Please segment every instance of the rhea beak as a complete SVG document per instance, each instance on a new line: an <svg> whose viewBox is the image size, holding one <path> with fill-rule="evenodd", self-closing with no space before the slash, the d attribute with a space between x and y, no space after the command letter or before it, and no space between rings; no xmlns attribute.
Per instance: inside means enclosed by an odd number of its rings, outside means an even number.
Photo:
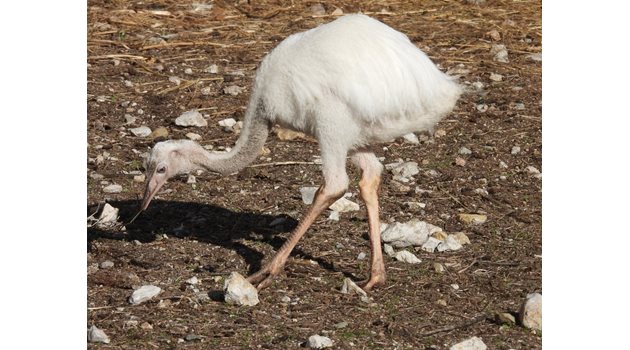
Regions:
<svg viewBox="0 0 630 350"><path fill-rule="evenodd" d="M151 201L155 195L166 182L166 178L163 176L155 176L155 173L147 182L141 207L139 211L144 211L148 206Z"/></svg>

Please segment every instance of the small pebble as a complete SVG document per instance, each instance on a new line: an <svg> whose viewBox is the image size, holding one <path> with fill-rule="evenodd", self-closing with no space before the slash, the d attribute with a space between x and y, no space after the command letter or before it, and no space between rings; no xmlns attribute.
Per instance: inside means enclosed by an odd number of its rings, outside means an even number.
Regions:
<svg viewBox="0 0 630 350"><path fill-rule="evenodd" d="M112 261L108 260L104 261L98 266L102 269L110 268L114 266L114 263Z"/></svg>
<svg viewBox="0 0 630 350"><path fill-rule="evenodd" d="M511 153L512 155L516 155L520 153L521 149L519 146L514 146L513 148L512 146Z"/></svg>
<svg viewBox="0 0 630 350"><path fill-rule="evenodd" d="M93 326L88 329L87 338L88 338L88 342L97 343L102 343L109 344L110 340L108 336L106 335L104 331L93 325Z"/></svg>
<svg viewBox="0 0 630 350"><path fill-rule="evenodd" d="M103 192L106 193L112 193L110 194L121 193L122 191L122 185L112 184L103 188Z"/></svg>
<svg viewBox="0 0 630 350"><path fill-rule="evenodd" d="M459 154L464 155L468 155L472 154L472 151L469 149L465 147L461 147L458 152Z"/></svg>
<svg viewBox="0 0 630 350"><path fill-rule="evenodd" d="M201 140L202 137L198 134L190 132L185 135L188 139L195 141L197 141Z"/></svg>
<svg viewBox="0 0 630 350"><path fill-rule="evenodd" d="M503 80L503 75L495 73L491 73L490 76L490 80L497 82L499 82Z"/></svg>
<svg viewBox="0 0 630 350"><path fill-rule="evenodd" d="M193 74L193 72L191 68L186 68L184 71L184 73L189 75Z"/></svg>
<svg viewBox="0 0 630 350"><path fill-rule="evenodd" d="M358 260L364 260L366 257L366 253L362 252L360 252L357 257Z"/></svg>
<svg viewBox="0 0 630 350"><path fill-rule="evenodd" d="M149 127L145 126L140 126L140 127L129 129L130 132L134 135L138 137L145 137L150 135L152 131L151 130Z"/></svg>
<svg viewBox="0 0 630 350"><path fill-rule="evenodd" d="M129 302L134 305L136 305L149 300L160 293L162 291L159 287L152 285L144 285L133 292L129 299Z"/></svg>
<svg viewBox="0 0 630 350"><path fill-rule="evenodd" d="M308 348L319 349L328 348L333 346L333 343L331 339L327 337L316 335L314 335L309 337L307 342L306 345Z"/></svg>

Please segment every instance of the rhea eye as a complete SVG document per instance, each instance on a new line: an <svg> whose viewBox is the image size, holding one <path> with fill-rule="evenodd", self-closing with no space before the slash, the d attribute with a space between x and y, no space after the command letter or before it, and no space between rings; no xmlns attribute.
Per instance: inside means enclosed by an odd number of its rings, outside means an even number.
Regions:
<svg viewBox="0 0 630 350"><path fill-rule="evenodd" d="M164 172L165 174L166 169L167 168L163 166L158 168L157 169L157 173L163 174Z"/></svg>

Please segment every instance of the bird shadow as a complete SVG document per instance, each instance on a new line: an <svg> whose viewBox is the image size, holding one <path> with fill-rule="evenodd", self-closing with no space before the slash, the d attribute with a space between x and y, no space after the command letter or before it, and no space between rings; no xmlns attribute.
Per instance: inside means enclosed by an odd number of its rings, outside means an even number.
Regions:
<svg viewBox="0 0 630 350"><path fill-rule="evenodd" d="M272 215L233 211L212 205L190 202L168 201L154 200L146 211L142 213L131 223L125 225L125 231L92 227L87 228L87 251L92 251L94 241L102 238L116 240L133 241L137 240L143 243L148 243L157 239L158 235L164 234L181 239L193 239L198 241L223 247L234 251L241 256L249 267L248 274L252 274L261 268L265 254L243 243L247 241L261 241L272 246L277 251L286 241L282 234L293 230L297 226L298 221L286 215ZM138 211L138 201L109 201L108 203L119 210L119 222L128 223ZM322 267L330 271L340 272L349 277L355 277L350 273L339 271L332 263L321 258L313 256L296 247L291 255L315 261ZM87 206L88 216L98 211L99 203ZM203 266L207 272L216 272L212 264Z"/></svg>

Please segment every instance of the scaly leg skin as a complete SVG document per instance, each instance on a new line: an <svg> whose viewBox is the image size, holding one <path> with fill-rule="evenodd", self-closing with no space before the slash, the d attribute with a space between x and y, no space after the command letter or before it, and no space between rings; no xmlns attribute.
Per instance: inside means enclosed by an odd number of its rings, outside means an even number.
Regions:
<svg viewBox="0 0 630 350"><path fill-rule="evenodd" d="M385 282L385 270L381 245L381 238L379 214L378 196L377 192L380 184L380 176L376 176L368 177L364 176L360 182L360 193L362 198L366 204L368 214L370 243L371 247L371 269L370 278L362 284L362 288L367 291L371 290L374 286L383 285Z"/></svg>
<svg viewBox="0 0 630 350"><path fill-rule="evenodd" d="M345 191L338 193L330 194L326 192L325 186L321 186L316 193L312 206L288 239L282 246L271 261L265 265L257 272L248 277L247 280L256 286L258 290L268 287L276 276L282 271L289 255L297 243L320 214L333 203L342 196Z"/></svg>

